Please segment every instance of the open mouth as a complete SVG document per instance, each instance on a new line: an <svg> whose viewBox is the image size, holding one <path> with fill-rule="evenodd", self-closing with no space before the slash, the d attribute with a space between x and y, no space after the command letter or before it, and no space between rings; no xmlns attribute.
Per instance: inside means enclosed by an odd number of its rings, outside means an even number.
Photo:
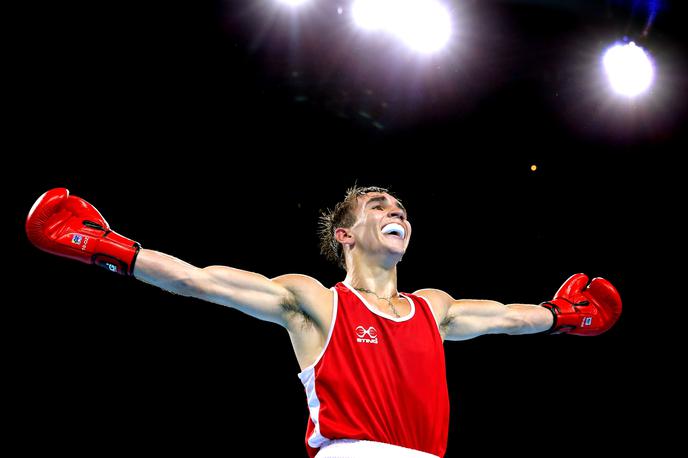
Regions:
<svg viewBox="0 0 688 458"><path fill-rule="evenodd" d="M388 236L392 236L397 237L403 240L405 237L405 231L404 227L397 223L391 223L386 225L381 229L382 233Z"/></svg>

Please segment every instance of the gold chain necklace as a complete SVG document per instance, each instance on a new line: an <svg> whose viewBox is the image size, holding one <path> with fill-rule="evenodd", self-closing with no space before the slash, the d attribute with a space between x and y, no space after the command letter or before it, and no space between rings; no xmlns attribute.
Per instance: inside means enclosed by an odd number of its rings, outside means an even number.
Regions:
<svg viewBox="0 0 688 458"><path fill-rule="evenodd" d="M401 317L399 313L397 311L394 305L390 300L392 296L386 297L381 297L379 296L374 292L364 288L353 288L357 290L375 295L378 299L382 299L388 302L388 303L394 314L397 318Z"/></svg>

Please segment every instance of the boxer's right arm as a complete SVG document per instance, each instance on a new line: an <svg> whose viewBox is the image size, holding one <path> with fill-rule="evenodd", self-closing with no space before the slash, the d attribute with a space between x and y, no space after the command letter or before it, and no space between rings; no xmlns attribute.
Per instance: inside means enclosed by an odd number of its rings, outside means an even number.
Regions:
<svg viewBox="0 0 688 458"><path fill-rule="evenodd" d="M141 248L140 244L111 230L107 222L93 205L79 197L71 195L66 188L54 188L39 196L29 212L25 226L28 239L38 248L50 253L90 264L96 264L123 275L135 275L138 279L174 293L197 298L235 308L256 318L277 323L285 326L298 324L312 315L317 315L323 294L329 291L316 280L304 275L284 275L271 280L262 275L228 267L218 266L198 268L171 256L158 252Z"/></svg>
<svg viewBox="0 0 688 458"><path fill-rule="evenodd" d="M290 317L297 313L301 313L295 294L287 288L286 282L272 280L260 274L224 266L213 266L199 268L164 253L146 249L140 249L134 269L134 276L141 281L154 285L173 293L196 298L234 308L258 319L274 322L286 327ZM310 278L303 276L293 276L297 277Z"/></svg>

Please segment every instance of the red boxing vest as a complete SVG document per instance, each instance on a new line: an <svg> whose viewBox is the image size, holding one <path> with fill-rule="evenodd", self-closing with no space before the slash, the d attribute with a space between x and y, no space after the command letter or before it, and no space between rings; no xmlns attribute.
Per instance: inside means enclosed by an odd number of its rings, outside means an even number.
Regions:
<svg viewBox="0 0 688 458"><path fill-rule="evenodd" d="M342 281L333 288L334 294L333 320L325 346L315 363L302 371L299 376L305 388L310 413L306 433L306 445L309 456L313 458L323 444L335 439L355 439L381 442L418 450L442 457L446 450L449 421L449 403L443 345L437 324L429 305L423 297L401 293L412 304L409 315L399 318L385 314L372 306L354 289Z"/></svg>

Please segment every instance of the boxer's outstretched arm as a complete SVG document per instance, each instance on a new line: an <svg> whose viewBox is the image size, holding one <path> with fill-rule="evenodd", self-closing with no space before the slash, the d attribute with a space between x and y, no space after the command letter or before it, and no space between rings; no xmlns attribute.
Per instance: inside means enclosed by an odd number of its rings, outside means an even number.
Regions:
<svg viewBox="0 0 688 458"><path fill-rule="evenodd" d="M490 300L456 300L444 291L433 289L426 289L414 293L426 298L431 304L441 332L445 340L465 340L486 334L509 334L514 335L536 333L546 331L551 328L553 320L551 311L534 304L503 304L499 302Z"/></svg>
<svg viewBox="0 0 688 458"><path fill-rule="evenodd" d="M550 311L538 305L532 304L503 304L499 302L488 300L452 300L444 318L440 324L445 333L445 340L464 340L486 334L504 334L515 335L539 333L549 330L553 323L553 317Z"/></svg>
<svg viewBox="0 0 688 458"><path fill-rule="evenodd" d="M196 298L235 308L256 318L277 323L285 326L290 315L299 311L297 300L294 294L287 287L290 281L284 281L286 276L271 280L260 274L224 266L213 266L198 268L181 260L163 253L142 248L138 254L133 274L138 279L173 293ZM298 277L309 278L304 276L293 276Z"/></svg>
<svg viewBox="0 0 688 458"><path fill-rule="evenodd" d="M566 333L585 336L599 335L612 327L621 314L622 306L620 295L610 282L602 278L589 279L585 274L578 273L566 280L555 294L553 299L539 304L503 304L499 302L487 300L456 300L443 291L434 289L421 290L414 293L427 298L430 302L441 332L446 340L464 340L486 334L507 334L514 335L538 333L548 331L552 333Z"/></svg>
<svg viewBox="0 0 688 458"><path fill-rule="evenodd" d="M154 251L142 249L140 244L113 231L105 219L95 207L80 197L71 195L66 188L55 188L46 192L37 199L29 212L26 222L26 232L29 240L40 249L50 253L87 263L99 265L110 271L125 275L132 275L141 280L177 294L194 297L235 308L254 317L284 325L297 325L316 313L322 294L329 292L316 279L303 275L284 275L271 280L259 274L222 266L199 268L168 255Z"/></svg>

